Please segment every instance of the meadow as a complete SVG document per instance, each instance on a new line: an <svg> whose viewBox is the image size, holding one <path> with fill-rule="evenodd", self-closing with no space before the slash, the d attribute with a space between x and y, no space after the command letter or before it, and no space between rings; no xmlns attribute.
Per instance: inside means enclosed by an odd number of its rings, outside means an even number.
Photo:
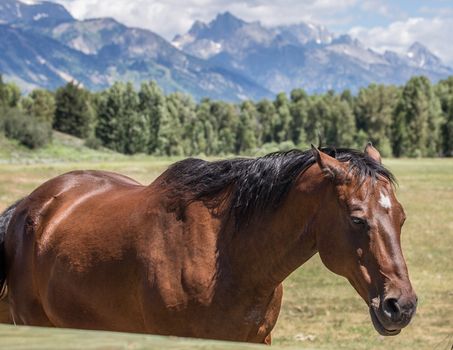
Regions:
<svg viewBox="0 0 453 350"><path fill-rule="evenodd" d="M371 324L367 307L346 280L329 272L316 256L291 275L286 281L282 311L273 334L273 342L278 348L293 347L315 349L424 349L451 350L453 344L453 159L391 159L383 161L394 173L398 180L397 195L407 214L407 220L403 228L402 243L412 282L419 298L417 313L411 324L396 337L383 337L378 335ZM87 160L79 162L57 162L24 164L19 161L0 165L0 211L17 199L27 194L44 181L59 174L76 169L97 169L115 171L132 177L145 184L149 183L165 169L173 160L169 159L145 158L106 157L105 160ZM0 333L8 339L9 327L6 331L0 327ZM17 337L18 331L10 337ZM224 348L218 344L214 348Z"/></svg>

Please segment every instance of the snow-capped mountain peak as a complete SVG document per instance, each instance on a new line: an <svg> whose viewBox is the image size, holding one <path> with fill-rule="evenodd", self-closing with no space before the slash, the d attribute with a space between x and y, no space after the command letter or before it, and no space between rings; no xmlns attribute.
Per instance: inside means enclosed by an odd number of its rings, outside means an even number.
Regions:
<svg viewBox="0 0 453 350"><path fill-rule="evenodd" d="M418 42L414 42L409 48L406 55L410 63L418 68L433 69L443 66L442 62L439 57L434 54L424 45Z"/></svg>
<svg viewBox="0 0 453 350"><path fill-rule="evenodd" d="M405 54L399 54L389 51L382 54L367 47L367 42L363 43L348 35L335 35L324 26L313 23L300 23L274 27L265 25L258 21L246 21L229 12L219 14L209 22L196 21L187 33L175 37L172 45L159 35L148 30L128 27L111 18L94 18L81 21L74 19L64 7L54 2L23 0L0 0L0 73L26 87L40 87L54 89L69 80L77 80L92 89L106 88L116 81L130 81L137 85L144 80L155 80L168 92L176 89L194 94L198 98L205 96L227 100L266 98L282 91L289 93L293 88L303 88L309 93L321 93L332 89L338 91L349 89L354 92L371 83L402 85L414 75L424 75L430 78L433 82L453 74L453 70L443 65L440 59L420 43L414 43Z"/></svg>

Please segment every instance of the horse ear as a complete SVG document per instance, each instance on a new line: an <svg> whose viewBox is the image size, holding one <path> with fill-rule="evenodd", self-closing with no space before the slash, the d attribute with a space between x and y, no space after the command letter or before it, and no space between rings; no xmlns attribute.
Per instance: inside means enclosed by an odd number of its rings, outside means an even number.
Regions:
<svg viewBox="0 0 453 350"><path fill-rule="evenodd" d="M374 147L373 146L371 142L367 142L369 143L367 144L364 151L365 155L366 155L374 160L378 163L381 164L382 162L381 156L378 150Z"/></svg>
<svg viewBox="0 0 453 350"><path fill-rule="evenodd" d="M341 162L325 153L321 151L313 145L311 145L312 149L313 155L317 163L324 175L326 177L330 178L336 182L341 183L346 177L346 172Z"/></svg>

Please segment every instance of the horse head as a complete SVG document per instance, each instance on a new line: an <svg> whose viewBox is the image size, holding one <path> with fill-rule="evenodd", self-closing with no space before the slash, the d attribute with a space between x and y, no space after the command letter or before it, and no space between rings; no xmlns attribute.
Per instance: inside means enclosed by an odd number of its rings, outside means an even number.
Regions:
<svg viewBox="0 0 453 350"><path fill-rule="evenodd" d="M323 176L329 181L326 200L323 201L321 213L317 218L316 243L321 258L326 267L335 273L346 277L367 304L374 327L381 335L396 335L409 323L416 310L417 298L409 279L408 272L401 248L401 230L406 217L402 206L398 201L395 195L392 175L381 164L380 153L369 143L360 159L362 166L352 159L341 159L341 155L331 156L313 147L314 156Z"/></svg>

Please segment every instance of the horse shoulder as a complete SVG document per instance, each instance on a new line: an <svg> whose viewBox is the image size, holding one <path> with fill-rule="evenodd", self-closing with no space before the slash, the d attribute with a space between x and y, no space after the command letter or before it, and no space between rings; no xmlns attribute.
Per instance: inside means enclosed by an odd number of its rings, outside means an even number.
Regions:
<svg viewBox="0 0 453 350"><path fill-rule="evenodd" d="M148 271L147 275L150 280L147 286L148 292L144 294L151 296L157 293L165 308L173 310L182 310L192 303L207 305L211 304L214 293L217 263L217 244L219 224L212 216L208 208L200 202L195 202L188 204L170 199L156 188L148 198L147 211L143 218L141 241L137 246L140 256L144 257Z"/></svg>

